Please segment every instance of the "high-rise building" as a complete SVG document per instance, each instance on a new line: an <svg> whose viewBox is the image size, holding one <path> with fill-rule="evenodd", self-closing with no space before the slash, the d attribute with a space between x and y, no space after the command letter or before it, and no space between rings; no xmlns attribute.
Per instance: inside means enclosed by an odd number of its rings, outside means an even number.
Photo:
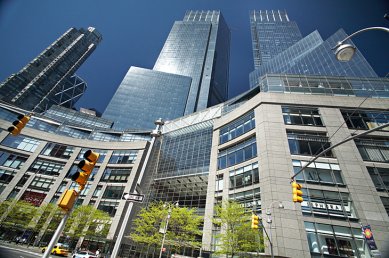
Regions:
<svg viewBox="0 0 389 258"><path fill-rule="evenodd" d="M41 112L47 110L52 105L60 105L71 108L74 104L82 95L86 89L86 83L80 78L74 74L76 71L95 49L102 39L101 35L94 27L89 27L88 30L71 28L48 47L38 56L17 73L12 75L2 83L0 85L0 100L10 103L19 107L30 111Z"/></svg>
<svg viewBox="0 0 389 258"><path fill-rule="evenodd" d="M198 111L227 100L228 94L229 64L230 32L220 11L191 11L187 11L183 20L175 22L172 29L154 66L153 70L182 75L192 77L192 82L188 98L185 109L185 115Z"/></svg>
<svg viewBox="0 0 389 258"><path fill-rule="evenodd" d="M170 33L152 70L131 67L104 112L103 117L115 121L114 128L127 128L150 129L154 128L153 121L159 118L172 119L198 111L217 104L227 100L228 96L229 62L230 32L220 11L187 11L182 21L176 21ZM149 100L139 103L138 99Z"/></svg>
<svg viewBox="0 0 389 258"><path fill-rule="evenodd" d="M295 21L290 21L286 11L262 10L257 11L255 10L250 12L250 21L253 53L254 63L254 67L257 68L265 64L274 57L291 46L302 38L301 33Z"/></svg>

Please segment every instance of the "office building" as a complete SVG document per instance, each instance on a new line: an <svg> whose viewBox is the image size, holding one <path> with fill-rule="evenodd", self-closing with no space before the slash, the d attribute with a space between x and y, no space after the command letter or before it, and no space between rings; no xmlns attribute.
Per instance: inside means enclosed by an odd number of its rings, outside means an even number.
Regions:
<svg viewBox="0 0 389 258"><path fill-rule="evenodd" d="M67 107L72 108L74 104L82 95L86 89L86 83L79 77L74 74L77 70L95 49L102 39L100 34L93 26L86 29L79 29L71 28L55 41L33 60L17 73L12 75L0 84L0 100L4 101L30 111L38 112L42 112L48 109L53 105L61 105Z"/></svg>
<svg viewBox="0 0 389 258"><path fill-rule="evenodd" d="M229 62L230 32L220 11L187 11L182 21L176 21L171 30L156 62L152 70L131 67L104 112L103 117L115 121L114 128L120 128L154 129L153 121L159 118L172 119L199 111L227 100L228 95ZM182 79L187 76L191 81L188 88L188 79ZM151 100L139 103L138 99Z"/></svg>

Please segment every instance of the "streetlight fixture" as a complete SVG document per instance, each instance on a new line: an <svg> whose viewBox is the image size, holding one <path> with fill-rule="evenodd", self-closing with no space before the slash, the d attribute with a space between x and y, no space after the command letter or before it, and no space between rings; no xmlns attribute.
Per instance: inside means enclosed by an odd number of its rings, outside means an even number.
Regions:
<svg viewBox="0 0 389 258"><path fill-rule="evenodd" d="M344 42L354 36L360 33L370 30L381 30L387 32L389 32L389 28L383 27L368 27L370 28L365 28L353 33L337 43L338 44L331 49L334 50L334 51L336 58L339 61L346 62L351 60L354 55L356 51L356 47L350 44L345 44Z"/></svg>
<svg viewBox="0 0 389 258"><path fill-rule="evenodd" d="M172 204L170 203L166 203L162 206L165 208L168 207L168 214L166 218L165 226L159 230L163 233L163 236L161 245L159 257L160 258L162 257L163 247L164 249L164 244L168 227L168 224L171 216L172 210L172 208L176 207L177 209L179 206L178 200Z"/></svg>
<svg viewBox="0 0 389 258"><path fill-rule="evenodd" d="M278 203L278 208L281 209L285 207L281 201L274 201L268 206L270 207L266 208L267 222L269 225L269 231L270 235L269 238L271 250L271 257L274 258L272 236L272 230L271 223L272 225L271 210L274 203Z"/></svg>

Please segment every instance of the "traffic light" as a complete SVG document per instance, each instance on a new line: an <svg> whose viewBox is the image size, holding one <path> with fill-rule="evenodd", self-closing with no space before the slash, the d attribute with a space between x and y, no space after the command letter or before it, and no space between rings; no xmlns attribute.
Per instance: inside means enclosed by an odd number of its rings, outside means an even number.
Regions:
<svg viewBox="0 0 389 258"><path fill-rule="evenodd" d="M303 197L302 199L303 192L301 191L302 185L297 183L294 180L292 183L293 202L299 202L299 203L303 202Z"/></svg>
<svg viewBox="0 0 389 258"><path fill-rule="evenodd" d="M254 229L258 229L259 227L259 216L258 216L254 214L252 214L252 221L251 228Z"/></svg>
<svg viewBox="0 0 389 258"><path fill-rule="evenodd" d="M64 210L67 211L71 210L77 198L78 194L74 189L70 190L66 190L62 195L58 202L58 206Z"/></svg>
<svg viewBox="0 0 389 258"><path fill-rule="evenodd" d="M99 157L99 154L90 150L89 150L85 152L84 156L84 160L80 161L78 165L78 168L82 171L74 173L71 179L79 184L79 189L81 192L84 188L90 175L91 174L96 163Z"/></svg>
<svg viewBox="0 0 389 258"><path fill-rule="evenodd" d="M12 123L12 126L8 128L8 132L9 132L13 135L19 135L21 131L26 125L30 119L30 116L26 115L19 115L16 120Z"/></svg>

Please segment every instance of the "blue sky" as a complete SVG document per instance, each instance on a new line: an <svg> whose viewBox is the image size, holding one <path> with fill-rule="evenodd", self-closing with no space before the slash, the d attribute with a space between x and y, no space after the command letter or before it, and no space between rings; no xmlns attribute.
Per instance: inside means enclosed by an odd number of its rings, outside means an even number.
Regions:
<svg viewBox="0 0 389 258"><path fill-rule="evenodd" d="M103 40L95 51L76 73L88 82L88 89L76 106L93 107L103 112L130 66L136 66L144 68L152 68L174 22L183 18L186 10L220 10L231 30L230 75L229 96L233 97L248 89L248 75L253 69L253 64L248 12L253 9L260 10L287 10L290 20L295 20L304 36L317 29L324 39L325 39L342 27L348 35L364 27L379 26L389 27L389 21L384 19L383 15L389 12L389 0L323 0L319 1L309 0L191 0L118 0L114 1L86 0L68 0L64 1L42 0L33 1L13 0L0 0L0 81L4 81L9 75L18 71L61 35L70 27L76 28L94 26L103 36ZM384 77L389 71L389 34L381 31L372 31L356 36L353 40L377 73Z"/></svg>

